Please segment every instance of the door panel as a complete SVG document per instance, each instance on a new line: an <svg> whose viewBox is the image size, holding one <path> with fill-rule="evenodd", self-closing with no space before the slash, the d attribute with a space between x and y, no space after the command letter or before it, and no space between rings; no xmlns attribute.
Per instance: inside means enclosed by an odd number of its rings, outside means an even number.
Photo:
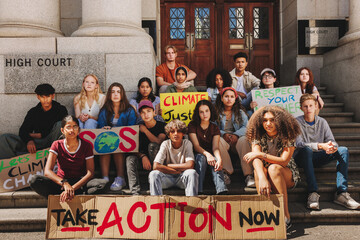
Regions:
<svg viewBox="0 0 360 240"><path fill-rule="evenodd" d="M165 30L162 34L162 45L164 46L168 44L174 45L178 50L177 62L184 64L197 73L197 78L195 81L195 85L200 86L205 84L205 79L208 72L215 67L215 39L214 35L215 31L214 16L214 3L165 3L166 20L161 22L165 25ZM162 61L165 61L163 54L162 56Z"/></svg>
<svg viewBox="0 0 360 240"><path fill-rule="evenodd" d="M229 70L233 70L233 56L240 51L246 52L249 57L249 62L247 70L259 77L261 70L266 67L275 68L274 41L274 10L273 3L269 2L256 2L250 3L242 1L240 2L206 1L193 2L185 0L179 3L174 0L165 0L161 10L162 14L161 22L162 35L161 39L162 47L168 44L176 46L178 50L178 54L177 61L186 65L197 73L196 86L204 86L208 72L215 67L223 68ZM161 61L165 61L163 53Z"/></svg>

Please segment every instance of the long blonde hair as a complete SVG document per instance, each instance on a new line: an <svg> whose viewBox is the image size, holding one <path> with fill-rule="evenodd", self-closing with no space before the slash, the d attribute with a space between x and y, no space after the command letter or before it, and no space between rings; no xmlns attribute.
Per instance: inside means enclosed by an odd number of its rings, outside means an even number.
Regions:
<svg viewBox="0 0 360 240"><path fill-rule="evenodd" d="M102 93L103 93L100 87L98 78L93 74L88 74L84 77L83 82L84 85L84 83L86 78L90 76L94 78L96 81L97 86L98 84L98 88L95 89L95 100L99 105L99 94ZM78 104L80 101L80 110L84 109L85 108L85 104L87 100L87 93L83 84L82 87L80 94Z"/></svg>

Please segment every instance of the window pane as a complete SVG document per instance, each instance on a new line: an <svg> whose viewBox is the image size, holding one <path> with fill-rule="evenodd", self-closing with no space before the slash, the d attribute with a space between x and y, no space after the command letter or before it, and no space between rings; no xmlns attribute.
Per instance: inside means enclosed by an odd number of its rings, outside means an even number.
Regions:
<svg viewBox="0 0 360 240"><path fill-rule="evenodd" d="M244 38L244 8L229 8L229 38L232 39L240 39Z"/></svg>
<svg viewBox="0 0 360 240"><path fill-rule="evenodd" d="M185 39L185 8L170 8L170 39Z"/></svg>
<svg viewBox="0 0 360 240"><path fill-rule="evenodd" d="M198 39L209 39L210 37L210 9L208 8L195 8L195 38Z"/></svg>
<svg viewBox="0 0 360 240"><path fill-rule="evenodd" d="M254 30L253 34L255 39L268 39L269 37L269 9L265 7L260 7L262 8L254 8L253 11L253 20Z"/></svg>

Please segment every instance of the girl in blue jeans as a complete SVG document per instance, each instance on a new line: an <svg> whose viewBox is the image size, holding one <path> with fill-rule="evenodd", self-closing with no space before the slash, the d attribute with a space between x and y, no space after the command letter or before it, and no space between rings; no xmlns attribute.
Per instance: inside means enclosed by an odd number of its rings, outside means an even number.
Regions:
<svg viewBox="0 0 360 240"><path fill-rule="evenodd" d="M228 191L224 180L224 174L222 170L222 160L219 149L220 131L217 125L210 121L215 121L216 118L214 109L211 103L207 100L202 100L197 103L194 111L193 118L188 127L188 131L189 137L197 153L195 156L195 169L199 175L199 187L198 189L199 193L203 193L203 184L206 172L207 164L211 167L214 182L217 194L223 194Z"/></svg>

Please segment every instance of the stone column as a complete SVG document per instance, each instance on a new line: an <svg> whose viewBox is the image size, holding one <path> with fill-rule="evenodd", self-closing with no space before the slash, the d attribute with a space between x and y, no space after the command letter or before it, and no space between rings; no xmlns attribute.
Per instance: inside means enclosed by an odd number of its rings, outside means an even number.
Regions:
<svg viewBox="0 0 360 240"><path fill-rule="evenodd" d="M344 37L341 38L338 43L340 46L352 41L359 39L360 39L360 0L350 0L349 6L350 10L349 21L349 30Z"/></svg>
<svg viewBox="0 0 360 240"><path fill-rule="evenodd" d="M143 36L147 33L141 28L141 0L82 0L82 24L77 31L76 31L71 35L76 37L81 36L89 36L87 37L96 36Z"/></svg>
<svg viewBox="0 0 360 240"><path fill-rule="evenodd" d="M60 29L60 0L0 0L0 37L52 37L63 36L63 35Z"/></svg>

